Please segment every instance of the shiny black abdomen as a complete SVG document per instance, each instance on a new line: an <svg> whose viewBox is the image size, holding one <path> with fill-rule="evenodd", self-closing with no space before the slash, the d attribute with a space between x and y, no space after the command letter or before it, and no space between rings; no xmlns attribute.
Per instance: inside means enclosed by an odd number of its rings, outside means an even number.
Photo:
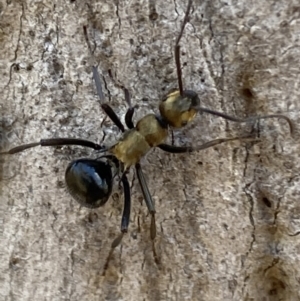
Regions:
<svg viewBox="0 0 300 301"><path fill-rule="evenodd" d="M110 195L112 190L113 180L112 169L110 164L106 161L97 160L89 159L79 159L71 162L68 166L65 173L65 180L69 191L73 198L79 202L83 206L91 208L95 208L104 205L107 201Z"/></svg>

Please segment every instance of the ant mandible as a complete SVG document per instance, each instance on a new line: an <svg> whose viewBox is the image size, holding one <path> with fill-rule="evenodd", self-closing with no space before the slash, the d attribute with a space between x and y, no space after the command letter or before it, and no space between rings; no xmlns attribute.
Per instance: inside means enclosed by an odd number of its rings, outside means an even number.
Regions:
<svg viewBox="0 0 300 301"><path fill-rule="evenodd" d="M192 0L189 0L180 32L175 43L175 58L179 90L168 94L159 104L159 115L149 114L140 119L135 126L132 120L135 108L131 106L129 93L127 89L121 86L125 93L125 100L129 106L124 119L129 130L125 130L124 126L109 104L105 103L98 71L95 64L92 68L97 91L102 109L118 128L123 132L123 136L109 148L87 140L70 138L61 138L43 139L38 142L15 147L0 154L15 154L36 146L52 146L75 145L87 147L106 154L96 159L83 158L72 161L68 166L65 173L66 186L72 197L85 207L96 208L104 205L111 195L114 177L121 173L120 179L122 183L124 192L124 205L121 223L121 233L113 240L104 268L106 270L114 249L121 243L124 234L128 231L131 203L130 188L126 173L131 166L135 166L137 176L151 219L150 234L154 258L157 264L159 261L155 249L154 241L156 236L155 207L139 162L142 157L152 148L157 147L169 153L182 153L202 150L222 143L243 138L239 137L215 139L197 147L168 145L163 143L167 137L169 128L181 128L193 120L198 112L203 112L218 116L234 122L248 122L270 118L282 118L288 122L291 134L293 130L293 125L290 119L284 115L278 114L251 117L243 119L205 108L200 107L200 100L196 92L183 89L180 58L180 41L192 7ZM94 56L89 43L86 26L84 27L84 34L91 56Z"/></svg>

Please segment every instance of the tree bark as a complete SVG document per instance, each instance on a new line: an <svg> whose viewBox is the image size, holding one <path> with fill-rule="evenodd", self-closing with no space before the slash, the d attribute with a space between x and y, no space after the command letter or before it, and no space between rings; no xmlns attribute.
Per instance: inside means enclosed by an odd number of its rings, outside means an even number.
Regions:
<svg viewBox="0 0 300 301"><path fill-rule="evenodd" d="M224 137L251 136L258 140L250 142L238 141L227 143L196 153L173 155L155 149L141 161L156 207L157 238L155 242L161 264L155 265L149 234L150 220L133 168L129 176L132 190L132 208L129 232L116 250L104 277L102 272L112 241L119 233L123 204L123 195L117 179L113 196L104 207L93 210L81 207L69 196L64 183L64 171L70 161L82 157L99 157L96 152L78 147L37 147L15 155L0 157L1 226L0 299L8 301L17 300L204 300L300 300L299 281L300 251L299 158L299 130L291 137L287 123L276 118L248 124L235 124L207 114L199 114L192 125L174 133L175 145L199 145L212 139ZM99 143L109 144L120 138L120 132L101 111L92 76L93 62L83 35L83 25L87 25L106 100L122 119L127 109L121 85L130 91L133 105L138 105L135 121L149 112L158 112L158 103L169 90L178 87L174 56L174 46L186 9L187 1L128 1L47 1L2 1L0 5L1 81L1 126L0 133L2 150L43 138L68 137L87 139ZM281 113L291 118L297 127L299 120L300 7L298 1L196 1L181 41L181 57L184 88L197 91L202 106L240 117Z"/></svg>

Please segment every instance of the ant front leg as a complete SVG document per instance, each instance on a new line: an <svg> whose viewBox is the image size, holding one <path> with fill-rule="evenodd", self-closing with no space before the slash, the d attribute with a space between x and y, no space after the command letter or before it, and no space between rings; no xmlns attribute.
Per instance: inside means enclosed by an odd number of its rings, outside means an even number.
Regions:
<svg viewBox="0 0 300 301"><path fill-rule="evenodd" d="M291 136L293 136L295 129L294 125L290 118L282 114L272 114L268 115L254 116L245 118L241 118L233 116L228 115L224 113L205 108L199 107L196 106L195 109L200 112L203 112L211 114L225 119L234 122L241 123L254 122L259 120L266 119L274 118L283 119L288 123Z"/></svg>
<svg viewBox="0 0 300 301"><path fill-rule="evenodd" d="M98 72L97 67L93 66L92 68L93 72L93 77L95 82L98 95L100 100L101 108L117 127L123 132L125 131L124 127L122 123L119 118L109 104L105 103L104 102L104 98L102 90L101 82L100 81L100 77Z"/></svg>
<svg viewBox="0 0 300 301"><path fill-rule="evenodd" d="M132 107L131 102L131 100L129 92L126 88L124 88L125 98L125 100L129 106L129 107L127 111L125 117L125 121L126 125L129 129L133 129L134 127L134 125L133 120L132 120L135 109L135 105L134 107Z"/></svg>
<svg viewBox="0 0 300 301"><path fill-rule="evenodd" d="M125 118L125 122L128 128L130 129L134 128L134 125L132 120L135 108L131 106L131 103L129 91L125 87L121 86L124 92L125 96L125 100L129 107L126 113ZM124 133L125 129L121 121L114 111L113 110L108 104L102 103L101 107L103 110L116 126ZM101 86L99 74L97 69L94 65L93 68L93 75L95 82L100 101L104 99L103 97L102 88Z"/></svg>
<svg viewBox="0 0 300 301"><path fill-rule="evenodd" d="M119 118L109 104L105 103L105 100L102 88L99 74L96 66L92 67L93 72L93 76L95 83L100 102L101 107L102 109L115 125L123 132L125 131L125 130L124 126ZM125 96L125 100L129 107L126 113L125 118L125 122L128 128L130 129L134 128L134 123L133 125L132 118L134 113L135 107L131 107L131 101L129 91L123 86L118 84L116 85L122 89L123 89ZM86 41L87 44L91 54L93 57L93 54L88 37L87 32L87 30L86 26L83 26L84 34ZM113 77L111 71L112 70L108 70L109 75L113 80Z"/></svg>
<svg viewBox="0 0 300 301"><path fill-rule="evenodd" d="M124 206L121 223L121 233L114 240L111 245L111 249L105 263L102 275L104 276L107 269L110 261L112 257L114 249L120 244L125 233L127 233L130 220L131 202L130 188L129 183L127 177L125 173L124 172L121 179L122 185L123 183L124 199Z"/></svg>
<svg viewBox="0 0 300 301"><path fill-rule="evenodd" d="M125 129L122 123L119 118L109 104L105 103L105 100L100 79L99 73L96 66L92 66L93 74L93 76L95 83L100 102L101 108L117 127L124 133ZM91 55L93 58L93 53L88 37L87 31L87 27L83 26L84 35Z"/></svg>
<svg viewBox="0 0 300 301"><path fill-rule="evenodd" d="M115 82L114 78L110 69L108 71L110 77L118 87L122 89L124 91L125 101L128 105L129 107L126 113L125 118L125 122L126 126L130 129L133 129L134 127L133 121L132 120L133 116L136 106L132 107L131 103L131 99L130 94L127 88L126 88L122 85L119 84Z"/></svg>
<svg viewBox="0 0 300 301"><path fill-rule="evenodd" d="M161 144L157 146L164 151L171 153L182 153L198 151L206 149L217 145L222 143L236 140L251 141L258 141L258 139L251 138L247 137L236 137L232 138L221 138L210 141L203 144L199 146L194 147L190 146L177 146L166 144Z"/></svg>

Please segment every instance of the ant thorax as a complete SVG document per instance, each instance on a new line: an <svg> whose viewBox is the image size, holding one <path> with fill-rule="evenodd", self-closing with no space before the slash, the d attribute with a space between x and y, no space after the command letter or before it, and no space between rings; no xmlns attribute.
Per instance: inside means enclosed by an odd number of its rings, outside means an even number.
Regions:
<svg viewBox="0 0 300 301"><path fill-rule="evenodd" d="M142 118L138 121L135 128L125 131L122 137L110 150L116 157L119 160L124 164L125 169L139 162L142 157L152 148L155 147L164 142L167 137L168 133L167 126L162 123L156 115L152 114L148 114Z"/></svg>

